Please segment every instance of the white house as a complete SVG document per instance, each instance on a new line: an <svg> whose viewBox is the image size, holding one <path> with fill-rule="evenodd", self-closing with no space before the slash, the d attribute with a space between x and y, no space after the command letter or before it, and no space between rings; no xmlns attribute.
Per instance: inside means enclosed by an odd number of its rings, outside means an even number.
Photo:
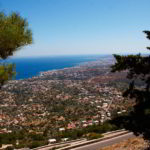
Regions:
<svg viewBox="0 0 150 150"><path fill-rule="evenodd" d="M69 138L63 138L61 139L63 142L68 141Z"/></svg>
<svg viewBox="0 0 150 150"><path fill-rule="evenodd" d="M49 139L48 142L51 143L55 143L56 141L56 139Z"/></svg>
<svg viewBox="0 0 150 150"><path fill-rule="evenodd" d="M59 128L59 131L65 131L65 128Z"/></svg>

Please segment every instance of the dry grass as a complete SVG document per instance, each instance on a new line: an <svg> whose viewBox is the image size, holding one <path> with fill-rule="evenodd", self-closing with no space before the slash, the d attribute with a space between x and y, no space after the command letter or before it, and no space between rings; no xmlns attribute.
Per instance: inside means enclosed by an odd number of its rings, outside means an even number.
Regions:
<svg viewBox="0 0 150 150"><path fill-rule="evenodd" d="M147 147L147 143L141 138L139 137L135 137L137 138L131 138L127 140L121 142L117 144L115 144L111 146L109 146L98 150L143 150Z"/></svg>

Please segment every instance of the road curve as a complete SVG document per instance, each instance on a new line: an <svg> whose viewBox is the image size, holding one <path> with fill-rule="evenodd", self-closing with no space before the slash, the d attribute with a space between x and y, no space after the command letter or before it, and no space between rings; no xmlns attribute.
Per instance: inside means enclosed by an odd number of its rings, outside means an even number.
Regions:
<svg viewBox="0 0 150 150"><path fill-rule="evenodd" d="M111 139L106 140L91 144L83 146L76 148L70 149L73 150L100 150L100 148L101 148L115 144L120 142L129 138L134 137L133 133L129 133L124 135L123 135L116 137L115 137Z"/></svg>

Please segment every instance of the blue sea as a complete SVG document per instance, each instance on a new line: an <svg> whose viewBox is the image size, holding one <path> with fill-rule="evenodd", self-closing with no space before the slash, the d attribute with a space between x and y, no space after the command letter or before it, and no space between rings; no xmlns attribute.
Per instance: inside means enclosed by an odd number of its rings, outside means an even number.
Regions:
<svg viewBox="0 0 150 150"><path fill-rule="evenodd" d="M40 74L40 72L51 70L55 70L60 69L71 67L79 65L81 63L93 61L101 59L102 57L106 57L106 55L84 55L80 56L54 56L46 57L22 58L13 58L13 57L2 62L10 63L14 63L16 66L16 71L17 73L15 78L16 80L23 79L32 78L30 77L36 76Z"/></svg>

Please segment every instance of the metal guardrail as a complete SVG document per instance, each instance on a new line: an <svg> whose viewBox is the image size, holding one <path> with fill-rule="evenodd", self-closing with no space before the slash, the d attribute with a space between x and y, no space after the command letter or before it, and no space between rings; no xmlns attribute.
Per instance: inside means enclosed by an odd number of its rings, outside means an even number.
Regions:
<svg viewBox="0 0 150 150"><path fill-rule="evenodd" d="M110 139L121 136L122 135L124 135L130 133L129 131L125 131L125 132L115 135L108 137L106 137L94 140L89 141L85 143L77 144L79 145L70 146L58 149L59 150L70 150L70 149L79 147L91 144L95 143L106 140Z"/></svg>
<svg viewBox="0 0 150 150"><path fill-rule="evenodd" d="M82 146L93 143L98 142L103 140L108 139L119 136L125 134L129 133L130 132L125 130L125 129L122 129L118 130L112 131L102 134L103 135L107 135L115 133L124 132L117 135L114 135L109 137L105 137L98 139L88 141L85 143L81 143L77 145L75 146L77 147L71 147L74 148L81 146ZM65 142L58 143L54 144L51 144L39 147L32 149L33 150L39 150L45 148L51 147L55 147L56 145L56 147L60 145L60 146L74 142L78 142L79 140L79 142L87 139L83 138L81 139L73 140ZM60 149L63 150L70 150L68 149ZM83 144L85 145L82 145Z"/></svg>
<svg viewBox="0 0 150 150"><path fill-rule="evenodd" d="M108 135L114 133L125 131L127 131L125 129L121 129L119 130L111 131L101 134L104 135Z"/></svg>
<svg viewBox="0 0 150 150"><path fill-rule="evenodd" d="M69 143L81 141L86 140L85 138L81 138L81 139L74 140L63 142L52 144L50 144L42 146L35 148L31 149L34 150L40 150L42 148L46 148L52 146L50 147L54 146L58 146L62 144L69 144Z"/></svg>

